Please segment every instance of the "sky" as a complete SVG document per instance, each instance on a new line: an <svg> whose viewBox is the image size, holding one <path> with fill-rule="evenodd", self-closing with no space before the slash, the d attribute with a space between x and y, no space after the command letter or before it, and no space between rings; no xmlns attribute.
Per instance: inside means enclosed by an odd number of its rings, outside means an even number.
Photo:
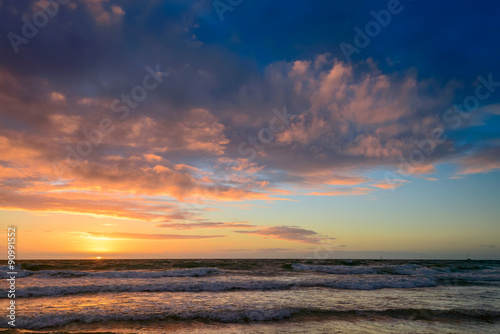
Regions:
<svg viewBox="0 0 500 334"><path fill-rule="evenodd" d="M17 257L27 259L123 258L314 258L500 259L500 75L498 2L491 1L465 2L421 0L360 1L166 0L56 0L28 1L0 0L0 197L0 229L7 234L7 226L16 226ZM7 254L6 238L0 239L0 252Z"/></svg>

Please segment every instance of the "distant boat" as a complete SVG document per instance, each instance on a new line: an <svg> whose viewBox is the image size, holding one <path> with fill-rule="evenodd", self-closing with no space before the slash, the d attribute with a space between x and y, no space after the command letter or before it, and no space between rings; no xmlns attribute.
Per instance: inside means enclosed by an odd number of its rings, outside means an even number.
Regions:
<svg viewBox="0 0 500 334"><path fill-rule="evenodd" d="M471 260L468 253L467 252L467 256L466 261L471 261Z"/></svg>

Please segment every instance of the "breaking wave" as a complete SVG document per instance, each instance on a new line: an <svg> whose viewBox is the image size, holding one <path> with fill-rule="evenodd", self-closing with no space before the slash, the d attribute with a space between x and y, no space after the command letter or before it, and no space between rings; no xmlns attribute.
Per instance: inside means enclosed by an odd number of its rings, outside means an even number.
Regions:
<svg viewBox="0 0 500 334"><path fill-rule="evenodd" d="M154 313L133 313L129 314L119 313L94 314L84 313L63 313L39 316L32 318L19 318L17 325L22 328L32 329L55 328L76 322L81 323L88 323L112 321L134 321L183 320L197 320L227 323L235 323L269 321L273 321L294 318L308 318L333 317L351 319L371 317L375 316L414 320L443 321L464 320L494 323L500 320L500 312L477 309L457 309L445 310L423 309L397 309L375 310L349 310L341 311L312 308L281 308L275 309L256 308L258 309L222 310L215 310L211 311L203 310L189 311L185 310L179 311L172 309Z"/></svg>

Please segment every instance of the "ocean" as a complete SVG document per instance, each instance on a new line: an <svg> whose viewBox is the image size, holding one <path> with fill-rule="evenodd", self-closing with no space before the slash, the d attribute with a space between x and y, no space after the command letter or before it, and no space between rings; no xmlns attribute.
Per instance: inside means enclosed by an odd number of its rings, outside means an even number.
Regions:
<svg viewBox="0 0 500 334"><path fill-rule="evenodd" d="M500 261L362 260L265 260L261 259L217 260L103 260L42 260L22 261L17 270L16 291L16 326L14 331L7 323L6 311L9 301L4 283L0 297L3 313L0 324L2 333L262 333L500 333ZM7 278L7 267L4 261L1 273L3 279Z"/></svg>

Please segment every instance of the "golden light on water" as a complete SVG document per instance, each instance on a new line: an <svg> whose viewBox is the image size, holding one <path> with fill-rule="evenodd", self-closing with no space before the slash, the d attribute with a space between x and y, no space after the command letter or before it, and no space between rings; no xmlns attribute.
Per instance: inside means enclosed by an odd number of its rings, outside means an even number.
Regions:
<svg viewBox="0 0 500 334"><path fill-rule="evenodd" d="M99 260L101 259L101 256L97 256L96 259Z"/></svg>

